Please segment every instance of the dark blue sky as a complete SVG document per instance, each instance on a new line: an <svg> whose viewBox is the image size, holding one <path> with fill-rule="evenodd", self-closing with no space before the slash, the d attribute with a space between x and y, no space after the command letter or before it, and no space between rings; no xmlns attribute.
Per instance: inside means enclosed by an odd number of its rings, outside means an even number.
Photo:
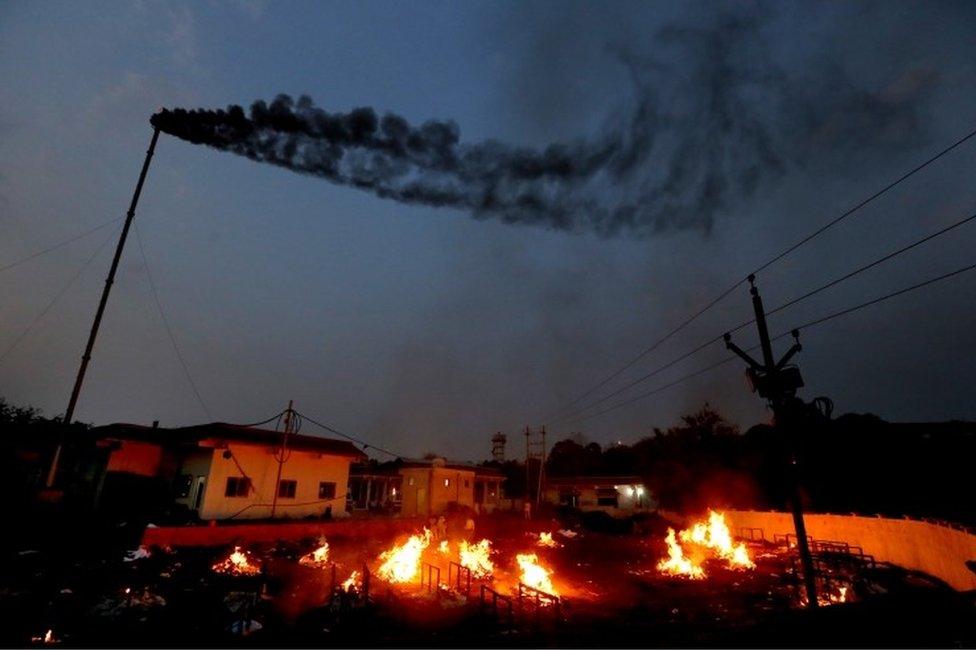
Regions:
<svg viewBox="0 0 976 650"><path fill-rule="evenodd" d="M264 3L241 2L5 3L0 10L0 230L0 266L94 226L125 211L150 133L148 116L161 107L213 108L305 93L330 112L368 105L418 122L453 119L467 145L489 139L537 149L557 141L591 140L630 124L640 99L652 96L661 118L658 143L629 184L588 189L609 205L654 186L672 169L673 153L688 145L691 176L718 150L730 179L754 163L755 150L740 143L749 124L768 132L779 167L765 172L753 193L732 193L711 213L680 192L674 217L649 234L610 237L474 218L458 210L403 204L162 136L136 220L162 302L212 419L236 422L264 419L293 399L301 412L409 455L432 450L467 459L488 455L490 433L535 423L621 364L741 275L976 125L976 11L970 3L745 4L627 3ZM896 420L974 418L976 276L964 276L804 334L805 396L830 395L840 411L872 411ZM154 305L137 243L130 238L76 416L90 422L197 423L208 419L185 380ZM768 306L774 305L976 210L976 147L970 143L759 277ZM67 293L0 363L0 396L54 414L63 412L114 239ZM578 430L597 442L633 440L708 400L745 427L769 415L734 364L599 418L557 427L557 434ZM782 314L770 324L776 331L972 261L972 225ZM0 275L0 355L11 345L111 232L107 229ZM750 316L743 289L632 370L635 377ZM646 383L648 389L723 357L717 346ZM711 82L726 79L739 103L721 104L729 96ZM734 105L726 130L717 112Z"/></svg>

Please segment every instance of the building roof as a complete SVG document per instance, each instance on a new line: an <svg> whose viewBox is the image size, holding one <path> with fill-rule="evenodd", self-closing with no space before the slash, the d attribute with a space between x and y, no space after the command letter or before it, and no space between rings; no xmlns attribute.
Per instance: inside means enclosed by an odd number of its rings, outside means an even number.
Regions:
<svg viewBox="0 0 976 650"><path fill-rule="evenodd" d="M352 466L351 471L352 475L365 476L398 475L401 469L410 468L428 469L433 468L441 468L473 472L477 476L504 478L504 474L496 468L461 462L451 461L440 458L434 459L401 459L376 466Z"/></svg>
<svg viewBox="0 0 976 650"><path fill-rule="evenodd" d="M636 485L643 484L643 479L638 476L629 475L627 476L576 476L546 477L545 481L549 486L570 485Z"/></svg>
<svg viewBox="0 0 976 650"><path fill-rule="evenodd" d="M135 424L117 423L92 429L91 434L100 439L136 440L166 445L216 446L229 442L276 446L281 444L283 432L219 422L195 426L174 428L149 427ZM288 447L295 450L315 452L331 455L349 457L353 459L365 459L366 455L349 441L299 434L289 434L288 439Z"/></svg>

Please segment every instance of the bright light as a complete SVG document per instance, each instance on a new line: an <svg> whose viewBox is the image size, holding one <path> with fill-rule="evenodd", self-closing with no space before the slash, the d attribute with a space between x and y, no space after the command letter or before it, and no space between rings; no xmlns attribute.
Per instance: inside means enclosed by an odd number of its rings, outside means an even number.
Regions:
<svg viewBox="0 0 976 650"><path fill-rule="evenodd" d="M642 486L638 486L636 489L636 493L638 496L642 496L644 493L644 489Z"/></svg>

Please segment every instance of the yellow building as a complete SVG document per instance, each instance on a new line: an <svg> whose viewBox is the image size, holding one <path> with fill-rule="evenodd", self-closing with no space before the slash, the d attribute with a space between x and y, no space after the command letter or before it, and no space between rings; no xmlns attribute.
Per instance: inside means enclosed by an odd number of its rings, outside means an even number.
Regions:
<svg viewBox="0 0 976 650"><path fill-rule="evenodd" d="M547 478L543 494L544 500L551 504L571 507L584 511L602 511L613 516L625 517L641 511L654 511L657 506L656 500L638 476L575 476Z"/></svg>
<svg viewBox="0 0 976 650"><path fill-rule="evenodd" d="M365 455L348 441L289 433L284 445L281 432L221 423L174 429L118 424L93 430L102 446L109 450L101 485L117 483L131 489L133 476L150 478L171 488L173 502L204 520L269 518L299 518L328 515L345 516L350 463L365 460Z"/></svg>
<svg viewBox="0 0 976 650"><path fill-rule="evenodd" d="M351 480L351 501L355 510L398 512L404 516L422 516L439 515L454 506L465 507L491 513L501 501L501 485L505 477L495 469L465 463L451 462L441 458L422 460L407 460L394 462L382 467L355 467Z"/></svg>

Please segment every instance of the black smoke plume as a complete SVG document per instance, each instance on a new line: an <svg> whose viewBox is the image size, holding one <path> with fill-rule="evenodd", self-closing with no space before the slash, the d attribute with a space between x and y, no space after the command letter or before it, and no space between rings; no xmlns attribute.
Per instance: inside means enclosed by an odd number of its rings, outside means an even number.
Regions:
<svg viewBox="0 0 976 650"><path fill-rule="evenodd" d="M592 231L604 236L626 233L638 236L678 229L709 230L716 216L753 194L765 180L779 177L789 166L826 152L838 160L848 160L855 150L900 148L918 144L922 105L934 83L934 74L911 69L880 91L861 90L836 66L827 61L792 77L778 65L763 36L764 17L739 13L720 15L709 26L670 26L657 34L653 59L618 50L617 55L630 72L636 89L631 111L597 137L554 144L540 151L496 142L462 143L455 122L431 120L418 126L391 112L380 117L372 107L332 113L315 106L310 98L280 95L271 102L257 101L246 111L238 105L222 110L164 110L153 116L151 124L176 137L371 192L380 197L408 203L464 210L479 218L572 231Z"/></svg>

